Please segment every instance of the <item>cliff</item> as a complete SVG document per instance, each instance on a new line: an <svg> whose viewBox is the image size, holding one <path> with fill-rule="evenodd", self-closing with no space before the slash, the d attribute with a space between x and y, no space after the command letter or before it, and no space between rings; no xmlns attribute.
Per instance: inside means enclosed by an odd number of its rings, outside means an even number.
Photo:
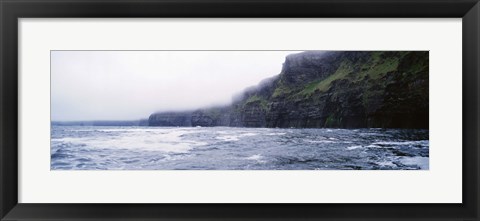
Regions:
<svg viewBox="0 0 480 221"><path fill-rule="evenodd" d="M424 51L396 52L355 51L337 52L308 51L287 56L280 74L272 78L263 80L257 86L246 89L230 106L203 109L187 112L154 113L149 117L149 126L213 126L303 128L329 127L350 128L372 127L393 128L428 128L429 96L428 92L429 62L429 53Z"/></svg>
<svg viewBox="0 0 480 221"><path fill-rule="evenodd" d="M150 115L148 120L149 124L147 125L152 126L192 126L191 120L192 116L192 112L186 111L184 112L164 112Z"/></svg>

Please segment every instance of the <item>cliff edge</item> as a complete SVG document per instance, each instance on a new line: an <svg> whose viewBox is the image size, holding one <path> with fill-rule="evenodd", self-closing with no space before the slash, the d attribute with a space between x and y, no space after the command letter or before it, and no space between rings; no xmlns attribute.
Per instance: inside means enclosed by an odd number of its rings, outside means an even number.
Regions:
<svg viewBox="0 0 480 221"><path fill-rule="evenodd" d="M366 128L370 127L389 128L428 128L429 120L429 53L425 51L308 51L287 56L280 74L272 78L265 79L256 86L247 89L228 106L208 108L182 112L153 113L148 120L150 126L223 126L246 127L313 128L329 127L336 128Z"/></svg>

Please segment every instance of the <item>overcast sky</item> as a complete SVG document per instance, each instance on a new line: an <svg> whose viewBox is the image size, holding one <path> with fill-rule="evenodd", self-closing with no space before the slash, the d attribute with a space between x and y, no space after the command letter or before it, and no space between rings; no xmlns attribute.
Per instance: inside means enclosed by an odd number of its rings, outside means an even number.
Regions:
<svg viewBox="0 0 480 221"><path fill-rule="evenodd" d="M152 112L174 110L185 110L230 103L233 95L237 94L247 87L255 85L263 79L279 74L286 55L299 52L291 51L51 51L51 93L52 121L102 120L131 120L147 118Z"/></svg>

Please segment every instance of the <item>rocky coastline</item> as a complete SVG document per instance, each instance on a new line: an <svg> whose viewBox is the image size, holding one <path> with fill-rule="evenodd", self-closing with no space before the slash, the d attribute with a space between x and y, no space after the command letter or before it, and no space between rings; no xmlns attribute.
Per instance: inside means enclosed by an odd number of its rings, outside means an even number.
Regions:
<svg viewBox="0 0 480 221"><path fill-rule="evenodd" d="M286 57L281 73L272 78L263 80L256 86L247 89L228 106L204 108L189 111L173 112L160 112L149 115L148 126L174 126L191 127L200 126L204 127L219 126L242 127L295 128L419 128L428 129L429 119L429 51L307 51L302 53L292 54Z"/></svg>

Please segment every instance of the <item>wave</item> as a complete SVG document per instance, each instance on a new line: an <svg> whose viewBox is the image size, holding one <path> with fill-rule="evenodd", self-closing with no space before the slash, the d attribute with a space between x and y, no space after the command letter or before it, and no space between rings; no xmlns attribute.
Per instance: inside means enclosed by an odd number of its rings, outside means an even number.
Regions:
<svg viewBox="0 0 480 221"><path fill-rule="evenodd" d="M150 151L177 152L180 153L187 152L193 148L208 144L204 142L188 140L182 140L182 136L191 133L191 131L181 130L175 130L168 132L161 130L153 130L151 131L138 131L138 133L131 131L129 133L125 133L120 136L113 137L68 137L51 139L53 140L51 141L67 143L75 145L83 145L92 149L136 149Z"/></svg>
<svg viewBox="0 0 480 221"><path fill-rule="evenodd" d="M399 145L412 145L427 146L427 148L429 144L429 140L421 140L417 141L384 141L372 143L374 145L382 145L386 146Z"/></svg>
<svg viewBox="0 0 480 221"><path fill-rule="evenodd" d="M226 135L218 136L215 138L221 140L226 141L238 141L243 137L254 136L258 135L258 133L254 133L248 132L250 133L246 133L234 135Z"/></svg>
<svg viewBox="0 0 480 221"><path fill-rule="evenodd" d="M118 170L181 169L200 170L204 169L235 170L245 169L302 170L325 169L329 170L358 169L390 170L413 169L428 169L429 144L427 132L412 130L387 130L376 135L360 136L359 133L371 131L367 129L343 130L331 129L289 129L255 128L221 128L217 127L187 128L163 127L154 128L124 127L64 127L58 128L54 126L52 130L51 149L51 170L100 170L109 169ZM418 137L420 140L404 140L405 137Z"/></svg>

